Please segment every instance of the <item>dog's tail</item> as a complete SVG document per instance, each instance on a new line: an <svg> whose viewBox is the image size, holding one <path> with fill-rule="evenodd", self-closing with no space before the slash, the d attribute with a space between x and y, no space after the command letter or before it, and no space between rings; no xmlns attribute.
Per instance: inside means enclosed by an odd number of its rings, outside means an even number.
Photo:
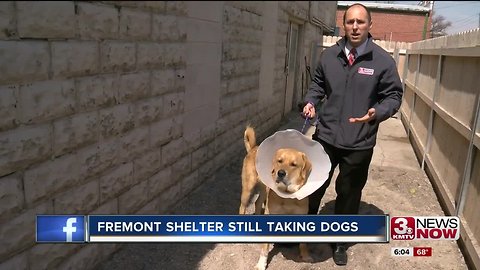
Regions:
<svg viewBox="0 0 480 270"><path fill-rule="evenodd" d="M247 153L251 151L250 150L256 146L256 140L255 133L254 129L250 126L247 126L245 131L244 134L244 142Z"/></svg>

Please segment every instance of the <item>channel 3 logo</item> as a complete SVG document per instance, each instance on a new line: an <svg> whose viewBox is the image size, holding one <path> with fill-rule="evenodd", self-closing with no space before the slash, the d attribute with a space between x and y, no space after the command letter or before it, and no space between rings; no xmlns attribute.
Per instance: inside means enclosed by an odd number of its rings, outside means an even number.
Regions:
<svg viewBox="0 0 480 270"><path fill-rule="evenodd" d="M393 240L413 240L415 237L415 218L413 217L393 217L391 220L391 236Z"/></svg>
<svg viewBox="0 0 480 270"><path fill-rule="evenodd" d="M460 221L458 217L452 216L409 216L405 217L391 217L391 239L394 240L458 240L460 236Z"/></svg>
<svg viewBox="0 0 480 270"><path fill-rule="evenodd" d="M64 242L85 243L85 216L43 215L37 216L36 231L36 241L39 242L50 243L57 242L66 243Z"/></svg>

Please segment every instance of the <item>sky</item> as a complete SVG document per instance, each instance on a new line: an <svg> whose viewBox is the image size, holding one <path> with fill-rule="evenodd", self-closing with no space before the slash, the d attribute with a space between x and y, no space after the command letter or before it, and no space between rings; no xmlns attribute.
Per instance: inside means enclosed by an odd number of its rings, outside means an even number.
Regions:
<svg viewBox="0 0 480 270"><path fill-rule="evenodd" d="M453 24L448 28L446 30L447 34L453 34L464 31L474 29L479 27L480 5L480 1L435 1L433 8L435 14L444 16L446 20L451 22ZM421 1L393 1L397 4L409 4L416 5ZM374 1L364 1L367 2L376 2Z"/></svg>

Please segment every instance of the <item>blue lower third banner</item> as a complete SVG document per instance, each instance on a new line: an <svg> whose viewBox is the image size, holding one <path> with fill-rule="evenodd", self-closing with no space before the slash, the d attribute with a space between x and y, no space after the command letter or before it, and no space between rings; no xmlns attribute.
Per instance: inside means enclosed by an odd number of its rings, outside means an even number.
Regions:
<svg viewBox="0 0 480 270"><path fill-rule="evenodd" d="M388 215L370 215L366 216L358 215L242 215L211 215L207 216L175 215L162 216L110 215L93 215L88 217L88 242L237 242L326 242L372 242L383 243L389 241Z"/></svg>
<svg viewBox="0 0 480 270"><path fill-rule="evenodd" d="M36 221L36 241L40 243L70 242L77 243L84 243L86 239L85 224L86 220L85 216L65 215L38 215Z"/></svg>

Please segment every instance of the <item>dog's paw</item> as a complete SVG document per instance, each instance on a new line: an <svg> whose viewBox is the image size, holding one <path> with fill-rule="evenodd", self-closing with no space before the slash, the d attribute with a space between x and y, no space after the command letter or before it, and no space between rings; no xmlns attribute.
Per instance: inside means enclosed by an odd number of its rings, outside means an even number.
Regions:
<svg viewBox="0 0 480 270"><path fill-rule="evenodd" d="M266 268L267 262L267 258L263 256L261 256L256 266L255 267L256 270L265 270Z"/></svg>
<svg viewBox="0 0 480 270"><path fill-rule="evenodd" d="M254 269L257 270L265 270L266 268L266 267L262 265L261 267L259 264L257 264Z"/></svg>
<svg viewBox="0 0 480 270"><path fill-rule="evenodd" d="M313 262L313 258L309 255L303 255L305 256L300 255L300 257L301 261L311 263Z"/></svg>

